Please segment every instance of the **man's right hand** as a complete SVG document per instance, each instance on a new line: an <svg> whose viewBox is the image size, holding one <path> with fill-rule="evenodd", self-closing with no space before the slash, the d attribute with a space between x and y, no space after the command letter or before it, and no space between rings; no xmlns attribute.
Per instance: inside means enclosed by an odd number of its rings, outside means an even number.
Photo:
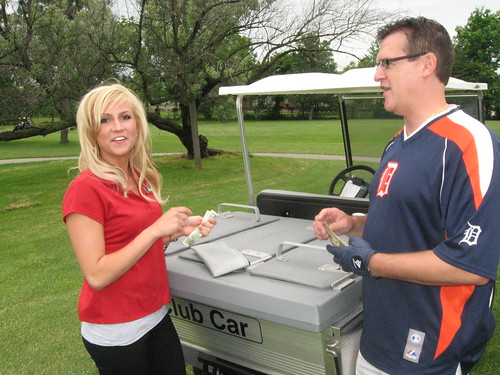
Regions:
<svg viewBox="0 0 500 375"><path fill-rule="evenodd" d="M328 234L324 227L324 223L327 223L331 230L338 235L346 234L352 230L354 226L354 221L352 217L344 212L336 208L326 208L321 210L319 214L315 216L313 224L314 233L318 239L324 240L328 239Z"/></svg>

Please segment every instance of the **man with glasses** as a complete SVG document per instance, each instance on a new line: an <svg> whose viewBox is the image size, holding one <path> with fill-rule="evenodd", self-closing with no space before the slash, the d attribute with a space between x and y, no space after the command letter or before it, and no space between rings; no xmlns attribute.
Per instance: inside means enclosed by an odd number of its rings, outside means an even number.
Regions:
<svg viewBox="0 0 500 375"><path fill-rule="evenodd" d="M333 232L350 236L349 246L328 249L343 269L363 276L364 324L356 371L357 375L377 374L406 375L446 375L467 374L483 353L486 343L492 335L495 323L490 305L500 257L499 193L500 181L500 140L496 134L457 107L446 102L445 88L452 70L454 55L452 43L446 30L437 22L421 17L400 20L379 30L378 39L380 43L375 78L383 91L385 109L403 117L405 127L388 143L370 188L370 207L367 216L350 216L335 208L324 209L315 217L314 230L319 239L328 239L323 223L327 223Z"/></svg>

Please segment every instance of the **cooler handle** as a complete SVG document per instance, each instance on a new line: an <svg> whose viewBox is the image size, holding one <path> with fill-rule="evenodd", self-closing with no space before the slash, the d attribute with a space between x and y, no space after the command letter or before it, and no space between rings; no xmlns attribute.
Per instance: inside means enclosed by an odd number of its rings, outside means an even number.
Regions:
<svg viewBox="0 0 500 375"><path fill-rule="evenodd" d="M220 203L218 207L218 214L221 214L222 212L222 207L226 206L242 208L248 209L253 211L255 215L255 219L253 219L253 221L258 222L260 219L260 211L258 207L254 206L245 205L228 203Z"/></svg>

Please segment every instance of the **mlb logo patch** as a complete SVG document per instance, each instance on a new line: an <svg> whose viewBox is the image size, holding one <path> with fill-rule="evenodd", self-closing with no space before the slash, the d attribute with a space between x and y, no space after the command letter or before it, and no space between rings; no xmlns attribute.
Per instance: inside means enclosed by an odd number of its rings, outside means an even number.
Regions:
<svg viewBox="0 0 500 375"><path fill-rule="evenodd" d="M417 344L420 343L421 339L420 336L415 334L410 337L410 341L413 343Z"/></svg>
<svg viewBox="0 0 500 375"><path fill-rule="evenodd" d="M408 333L407 340L403 355L403 359L411 362L418 363L420 355L421 354L425 337L425 333L423 332L412 329L410 329Z"/></svg>

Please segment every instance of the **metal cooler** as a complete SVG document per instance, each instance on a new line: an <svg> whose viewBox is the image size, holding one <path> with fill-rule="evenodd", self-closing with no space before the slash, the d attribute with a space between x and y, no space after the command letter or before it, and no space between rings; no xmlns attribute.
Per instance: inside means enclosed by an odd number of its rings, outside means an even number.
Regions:
<svg viewBox="0 0 500 375"><path fill-rule="evenodd" d="M212 374L353 375L362 325L361 278L343 271L334 263L331 255L325 249L327 242L315 239L311 219L265 215L256 207L221 204L216 226L208 237L200 239L193 247L208 243L217 246L222 243L240 251L249 260L249 266L218 277L213 277L210 271L193 250L185 247L180 241L170 244L166 251L166 257L172 296L170 312L181 340L187 363L195 367L195 373Z"/></svg>

